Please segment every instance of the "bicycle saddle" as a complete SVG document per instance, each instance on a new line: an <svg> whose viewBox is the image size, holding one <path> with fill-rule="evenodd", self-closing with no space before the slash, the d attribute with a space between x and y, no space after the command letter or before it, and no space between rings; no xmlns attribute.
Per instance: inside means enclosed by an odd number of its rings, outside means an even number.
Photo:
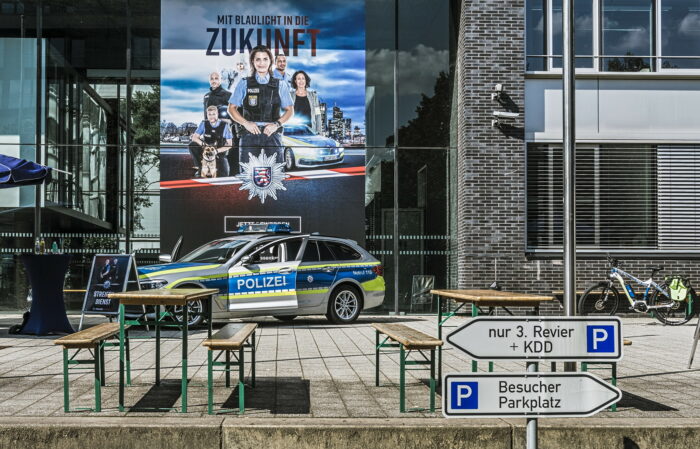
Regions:
<svg viewBox="0 0 700 449"><path fill-rule="evenodd" d="M663 266L654 266L656 267L651 267L652 273L656 273L657 272L665 270Z"/></svg>

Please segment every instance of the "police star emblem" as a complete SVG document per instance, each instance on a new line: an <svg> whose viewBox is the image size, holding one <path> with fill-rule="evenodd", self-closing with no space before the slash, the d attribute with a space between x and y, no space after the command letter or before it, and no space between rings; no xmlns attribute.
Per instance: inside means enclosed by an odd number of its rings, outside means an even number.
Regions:
<svg viewBox="0 0 700 449"><path fill-rule="evenodd" d="M284 172L284 162L276 162L277 156L274 152L271 156L266 155L264 150L261 150L258 157L251 153L247 163L241 163L241 172L237 177L243 182L239 190L249 190L249 195L248 200L258 196L263 204L268 196L277 201L277 190L287 190L282 181L290 176Z"/></svg>

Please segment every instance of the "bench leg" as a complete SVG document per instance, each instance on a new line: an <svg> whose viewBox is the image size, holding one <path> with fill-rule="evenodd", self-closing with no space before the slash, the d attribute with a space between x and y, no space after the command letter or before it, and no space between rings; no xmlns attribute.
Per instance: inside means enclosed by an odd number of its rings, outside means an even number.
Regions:
<svg viewBox="0 0 700 449"><path fill-rule="evenodd" d="M245 406L244 393L245 389L244 382L244 357L245 351L242 345L239 350L239 409L239 413L243 414L245 410Z"/></svg>
<svg viewBox="0 0 700 449"><path fill-rule="evenodd" d="M230 388L230 376L231 362L230 358L231 354L229 350L225 350L225 359L226 363L225 370L225 380L226 384L225 384L227 388Z"/></svg>
<svg viewBox="0 0 700 449"><path fill-rule="evenodd" d="M64 347L63 350L63 363L64 397L64 412L68 413L70 409L69 396L69 367L68 362L69 358L68 353L68 349Z"/></svg>
<svg viewBox="0 0 700 449"><path fill-rule="evenodd" d="M207 369L208 367L207 378L207 385L208 407L208 414L213 414L213 353L212 349L208 349L208 362Z"/></svg>
<svg viewBox="0 0 700 449"><path fill-rule="evenodd" d="M430 411L435 413L435 391L436 387L435 374L435 349L431 349L430 366Z"/></svg>
<svg viewBox="0 0 700 449"><path fill-rule="evenodd" d="M252 374L252 382L251 384L254 389L255 386L255 367L256 363L255 358L256 349L255 336L255 330L252 334L251 348L251 352Z"/></svg>
<svg viewBox="0 0 700 449"><path fill-rule="evenodd" d="M94 349L94 373L95 381L94 379L95 387L95 411L100 413L101 409L101 386L102 382L101 367L102 364L101 359L101 344L98 343Z"/></svg>
<svg viewBox="0 0 700 449"><path fill-rule="evenodd" d="M104 346L104 342L100 344L98 344L98 345L100 353L100 372L101 386L106 386L105 357Z"/></svg>
<svg viewBox="0 0 700 449"><path fill-rule="evenodd" d="M405 350L403 344L400 344L400 412L403 413L405 412L405 354Z"/></svg>
<svg viewBox="0 0 700 449"><path fill-rule="evenodd" d="M617 365L614 361L611 365L612 365L612 385L616 387L617 385ZM611 411L616 412L617 410L617 404L615 403L611 405Z"/></svg>
<svg viewBox="0 0 700 449"><path fill-rule="evenodd" d="M124 360L125 352L124 354L125 332L125 328L124 324L125 318L124 314L125 312L124 305L120 303L119 308L119 321L120 325L119 340L120 343L119 350L119 411L122 412L124 411L124 366L125 368Z"/></svg>
<svg viewBox="0 0 700 449"><path fill-rule="evenodd" d="M186 303L183 307L183 311L182 315L183 319L182 328L182 375L181 386L182 408L182 413L186 413L188 403L187 398L188 376L188 322L189 318L188 315L188 306Z"/></svg>
<svg viewBox="0 0 700 449"><path fill-rule="evenodd" d="M375 386L379 386L380 360L380 353L379 355L380 347L380 334L378 330L376 332L376 337L375 341L376 341L375 347L376 351L375 356Z"/></svg>
<svg viewBox="0 0 700 449"><path fill-rule="evenodd" d="M474 318L478 317L478 309L476 305L477 304L472 303L471 306L471 316ZM476 360L472 360L471 364L472 372L477 372L478 370L478 363Z"/></svg>
<svg viewBox="0 0 700 449"><path fill-rule="evenodd" d="M155 332L156 336L155 359L155 384L160 386L160 328L159 324L160 318L160 306L156 304L155 309Z"/></svg>
<svg viewBox="0 0 700 449"><path fill-rule="evenodd" d="M131 386L131 377L130 354L130 340L128 334L128 330L129 329L125 330L125 336L126 362L126 381L127 385Z"/></svg>

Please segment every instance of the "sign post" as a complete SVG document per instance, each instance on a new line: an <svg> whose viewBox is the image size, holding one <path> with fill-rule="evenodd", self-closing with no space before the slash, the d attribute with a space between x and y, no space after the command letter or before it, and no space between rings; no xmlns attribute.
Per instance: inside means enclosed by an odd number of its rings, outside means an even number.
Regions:
<svg viewBox="0 0 700 449"><path fill-rule="evenodd" d="M595 361L616 362L622 358L622 343L621 320L616 317L591 318L587 317L477 317L449 334L446 341L475 359L490 360L527 360L527 373L449 374L443 377L443 413L445 417L527 417L526 440L528 449L537 449L537 418L545 416L570 417L590 416L619 401L622 395L620 390L589 373L537 373L538 361Z"/></svg>
<svg viewBox="0 0 700 449"><path fill-rule="evenodd" d="M690 369L692 365L694 358L695 353L697 348L698 342L700 339L700 319L699 319L695 330L693 343L688 364L688 369Z"/></svg>

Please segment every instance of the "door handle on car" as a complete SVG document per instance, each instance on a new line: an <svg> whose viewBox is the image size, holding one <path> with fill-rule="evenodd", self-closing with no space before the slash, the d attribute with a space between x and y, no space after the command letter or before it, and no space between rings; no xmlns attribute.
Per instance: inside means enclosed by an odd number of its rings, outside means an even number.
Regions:
<svg viewBox="0 0 700 449"><path fill-rule="evenodd" d="M292 272L292 268L290 267L286 267L279 269L278 273L279 272L281 274L288 274Z"/></svg>
<svg viewBox="0 0 700 449"><path fill-rule="evenodd" d="M330 273L330 272L334 271L334 267L330 266L327 266L322 268L323 271L326 272Z"/></svg>

